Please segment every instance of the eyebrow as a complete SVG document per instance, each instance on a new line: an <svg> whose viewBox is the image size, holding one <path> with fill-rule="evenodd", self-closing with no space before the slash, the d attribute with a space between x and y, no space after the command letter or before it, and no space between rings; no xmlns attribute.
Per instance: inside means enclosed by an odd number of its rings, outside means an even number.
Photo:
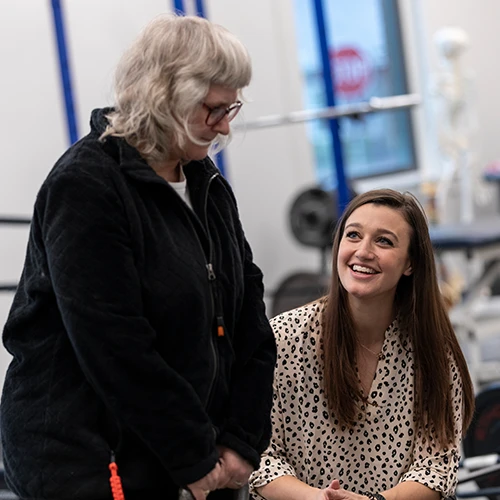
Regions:
<svg viewBox="0 0 500 500"><path fill-rule="evenodd" d="M393 232L387 229L382 228L378 228L376 231L377 234L390 234L395 240L399 242L397 235ZM362 229L362 225L354 222L349 224L345 227L346 231L349 227L353 227L357 228Z"/></svg>

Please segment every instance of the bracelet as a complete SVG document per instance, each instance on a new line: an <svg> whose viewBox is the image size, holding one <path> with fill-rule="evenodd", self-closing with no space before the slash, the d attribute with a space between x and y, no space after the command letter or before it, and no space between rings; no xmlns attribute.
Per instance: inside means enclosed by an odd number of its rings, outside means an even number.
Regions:
<svg viewBox="0 0 500 500"><path fill-rule="evenodd" d="M378 493L364 492L360 494L366 496L371 500L386 500L384 496Z"/></svg>

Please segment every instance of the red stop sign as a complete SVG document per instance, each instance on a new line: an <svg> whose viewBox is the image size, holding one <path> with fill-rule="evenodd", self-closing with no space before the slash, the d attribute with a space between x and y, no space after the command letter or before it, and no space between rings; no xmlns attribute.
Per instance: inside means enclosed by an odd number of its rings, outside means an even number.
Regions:
<svg viewBox="0 0 500 500"><path fill-rule="evenodd" d="M368 63L361 53L355 47L343 47L336 50L331 51L330 55L333 66L336 93L352 95L361 94L365 88L370 78L370 68Z"/></svg>

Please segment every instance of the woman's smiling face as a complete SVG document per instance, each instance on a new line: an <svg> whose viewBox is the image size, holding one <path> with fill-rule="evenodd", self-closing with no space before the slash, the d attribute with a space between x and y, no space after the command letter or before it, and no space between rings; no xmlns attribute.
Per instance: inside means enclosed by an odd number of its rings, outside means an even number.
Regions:
<svg viewBox="0 0 500 500"><path fill-rule="evenodd" d="M338 272L341 283L349 295L358 299L383 299L393 303L398 282L403 275L410 275L412 271L409 253L410 238L412 229L399 211L388 206L369 203L356 209L348 218L341 238L337 260Z"/></svg>

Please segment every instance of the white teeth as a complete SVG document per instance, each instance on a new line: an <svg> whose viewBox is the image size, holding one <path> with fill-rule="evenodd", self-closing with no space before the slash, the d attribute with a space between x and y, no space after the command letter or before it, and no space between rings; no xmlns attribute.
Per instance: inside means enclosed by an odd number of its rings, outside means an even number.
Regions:
<svg viewBox="0 0 500 500"><path fill-rule="evenodd" d="M372 269L357 265L353 265L353 270L359 272L371 274L375 274L375 271Z"/></svg>

